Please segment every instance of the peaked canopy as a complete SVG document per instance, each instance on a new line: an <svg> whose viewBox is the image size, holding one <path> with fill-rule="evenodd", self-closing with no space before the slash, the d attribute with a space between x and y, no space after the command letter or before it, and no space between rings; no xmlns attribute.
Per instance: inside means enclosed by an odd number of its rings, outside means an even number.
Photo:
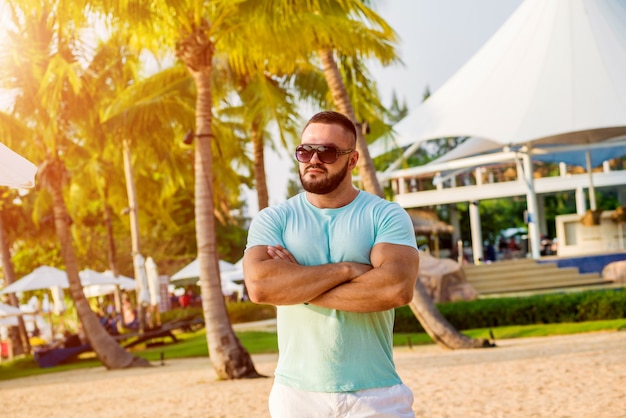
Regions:
<svg viewBox="0 0 626 418"><path fill-rule="evenodd" d="M414 143L415 148L423 141L442 137L472 136L496 141L501 144L518 144L532 141L536 144L575 144L592 143L626 134L626 79L623 75L626 64L626 3L618 0L525 0L509 19L473 57L438 90L409 115L396 129L400 135L396 145L403 147ZM385 151L374 145L372 155L378 155Z"/></svg>
<svg viewBox="0 0 626 418"><path fill-rule="evenodd" d="M40 266L27 275L5 287L0 294L4 294L51 288L56 287L65 289L69 287L69 283L66 271L50 266ZM91 270L87 269L79 273L82 286L98 285L116 283L116 279Z"/></svg>
<svg viewBox="0 0 626 418"><path fill-rule="evenodd" d="M34 179L37 168L35 165L0 142L0 185L15 188L30 188L34 187Z"/></svg>

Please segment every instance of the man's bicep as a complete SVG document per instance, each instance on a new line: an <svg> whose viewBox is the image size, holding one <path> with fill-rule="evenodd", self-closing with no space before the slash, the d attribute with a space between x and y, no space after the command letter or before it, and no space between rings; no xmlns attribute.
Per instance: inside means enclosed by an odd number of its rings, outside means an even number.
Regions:
<svg viewBox="0 0 626 418"><path fill-rule="evenodd" d="M413 272L416 274L419 267L419 252L413 247L404 245L385 243L379 243L374 246L371 252L370 259L373 267L378 268L386 264L390 264L398 267L402 267L408 271Z"/></svg>
<svg viewBox="0 0 626 418"><path fill-rule="evenodd" d="M255 266L258 267L258 263L269 260L271 257L267 254L267 245L258 245L249 248L245 251L243 259L243 263L244 275L247 275L247 273L254 271Z"/></svg>

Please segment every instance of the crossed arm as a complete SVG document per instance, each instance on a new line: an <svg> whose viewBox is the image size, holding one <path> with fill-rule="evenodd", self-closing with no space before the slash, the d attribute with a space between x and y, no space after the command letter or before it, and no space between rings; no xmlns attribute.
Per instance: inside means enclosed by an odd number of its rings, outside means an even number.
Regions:
<svg viewBox="0 0 626 418"><path fill-rule="evenodd" d="M251 300L255 302L277 305L288 305L304 303L335 309L356 312L372 312L386 310L409 303L412 298L419 265L419 255L415 249L407 246L382 243L374 246L370 255L371 265L352 262L344 262L314 266L301 266L288 250L280 246L258 246L250 248L246 251L243 262L245 281Z"/></svg>

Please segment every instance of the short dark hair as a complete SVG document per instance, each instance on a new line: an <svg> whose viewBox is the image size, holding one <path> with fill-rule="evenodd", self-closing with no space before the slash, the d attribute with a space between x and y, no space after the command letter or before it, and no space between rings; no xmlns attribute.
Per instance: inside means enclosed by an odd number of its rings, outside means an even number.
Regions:
<svg viewBox="0 0 626 418"><path fill-rule="evenodd" d="M317 123L335 125L339 125L354 136L355 145L357 137L356 128L353 122L349 118L342 114L338 112L332 111L323 111L317 113L311 117L305 126L303 132L310 124Z"/></svg>

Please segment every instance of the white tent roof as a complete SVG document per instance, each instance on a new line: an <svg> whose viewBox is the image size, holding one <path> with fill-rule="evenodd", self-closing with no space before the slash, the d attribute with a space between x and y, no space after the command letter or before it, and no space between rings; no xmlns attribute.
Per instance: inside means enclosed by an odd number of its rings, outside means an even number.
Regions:
<svg viewBox="0 0 626 418"><path fill-rule="evenodd" d="M182 283L191 281L194 282L199 279L200 272L200 268L198 259L197 258L170 277L170 281L174 283L178 282ZM228 271L235 270L235 266L233 264L223 260L218 260L219 265L220 273L223 273Z"/></svg>
<svg viewBox="0 0 626 418"><path fill-rule="evenodd" d="M242 294L243 290L243 285L235 282L239 281L243 281L243 271L239 261L236 265L223 260L219 260L220 275L222 291L226 296L235 292ZM170 283L180 286L196 283L199 279L200 272L198 259L196 259L181 269L170 278Z"/></svg>
<svg viewBox="0 0 626 418"><path fill-rule="evenodd" d="M34 180L37 169L35 165L0 142L0 185L15 188L33 188L35 183Z"/></svg>
<svg viewBox="0 0 626 418"><path fill-rule="evenodd" d="M50 288L54 287L65 288L70 287L66 271L50 266L40 266L27 275L5 287L0 293L3 294ZM98 285L115 283L117 282L115 278L87 269L79 272L81 283L84 286Z"/></svg>
<svg viewBox="0 0 626 418"><path fill-rule="evenodd" d="M400 135L396 145L403 147L430 139L459 136L472 136L489 139L504 144L517 144L532 141L539 143L590 143L626 134L626 79L623 75L626 68L626 2L615 0L525 0L515 12L481 49L447 82L408 116L396 129ZM385 151L382 146L373 146L372 155L378 155Z"/></svg>

